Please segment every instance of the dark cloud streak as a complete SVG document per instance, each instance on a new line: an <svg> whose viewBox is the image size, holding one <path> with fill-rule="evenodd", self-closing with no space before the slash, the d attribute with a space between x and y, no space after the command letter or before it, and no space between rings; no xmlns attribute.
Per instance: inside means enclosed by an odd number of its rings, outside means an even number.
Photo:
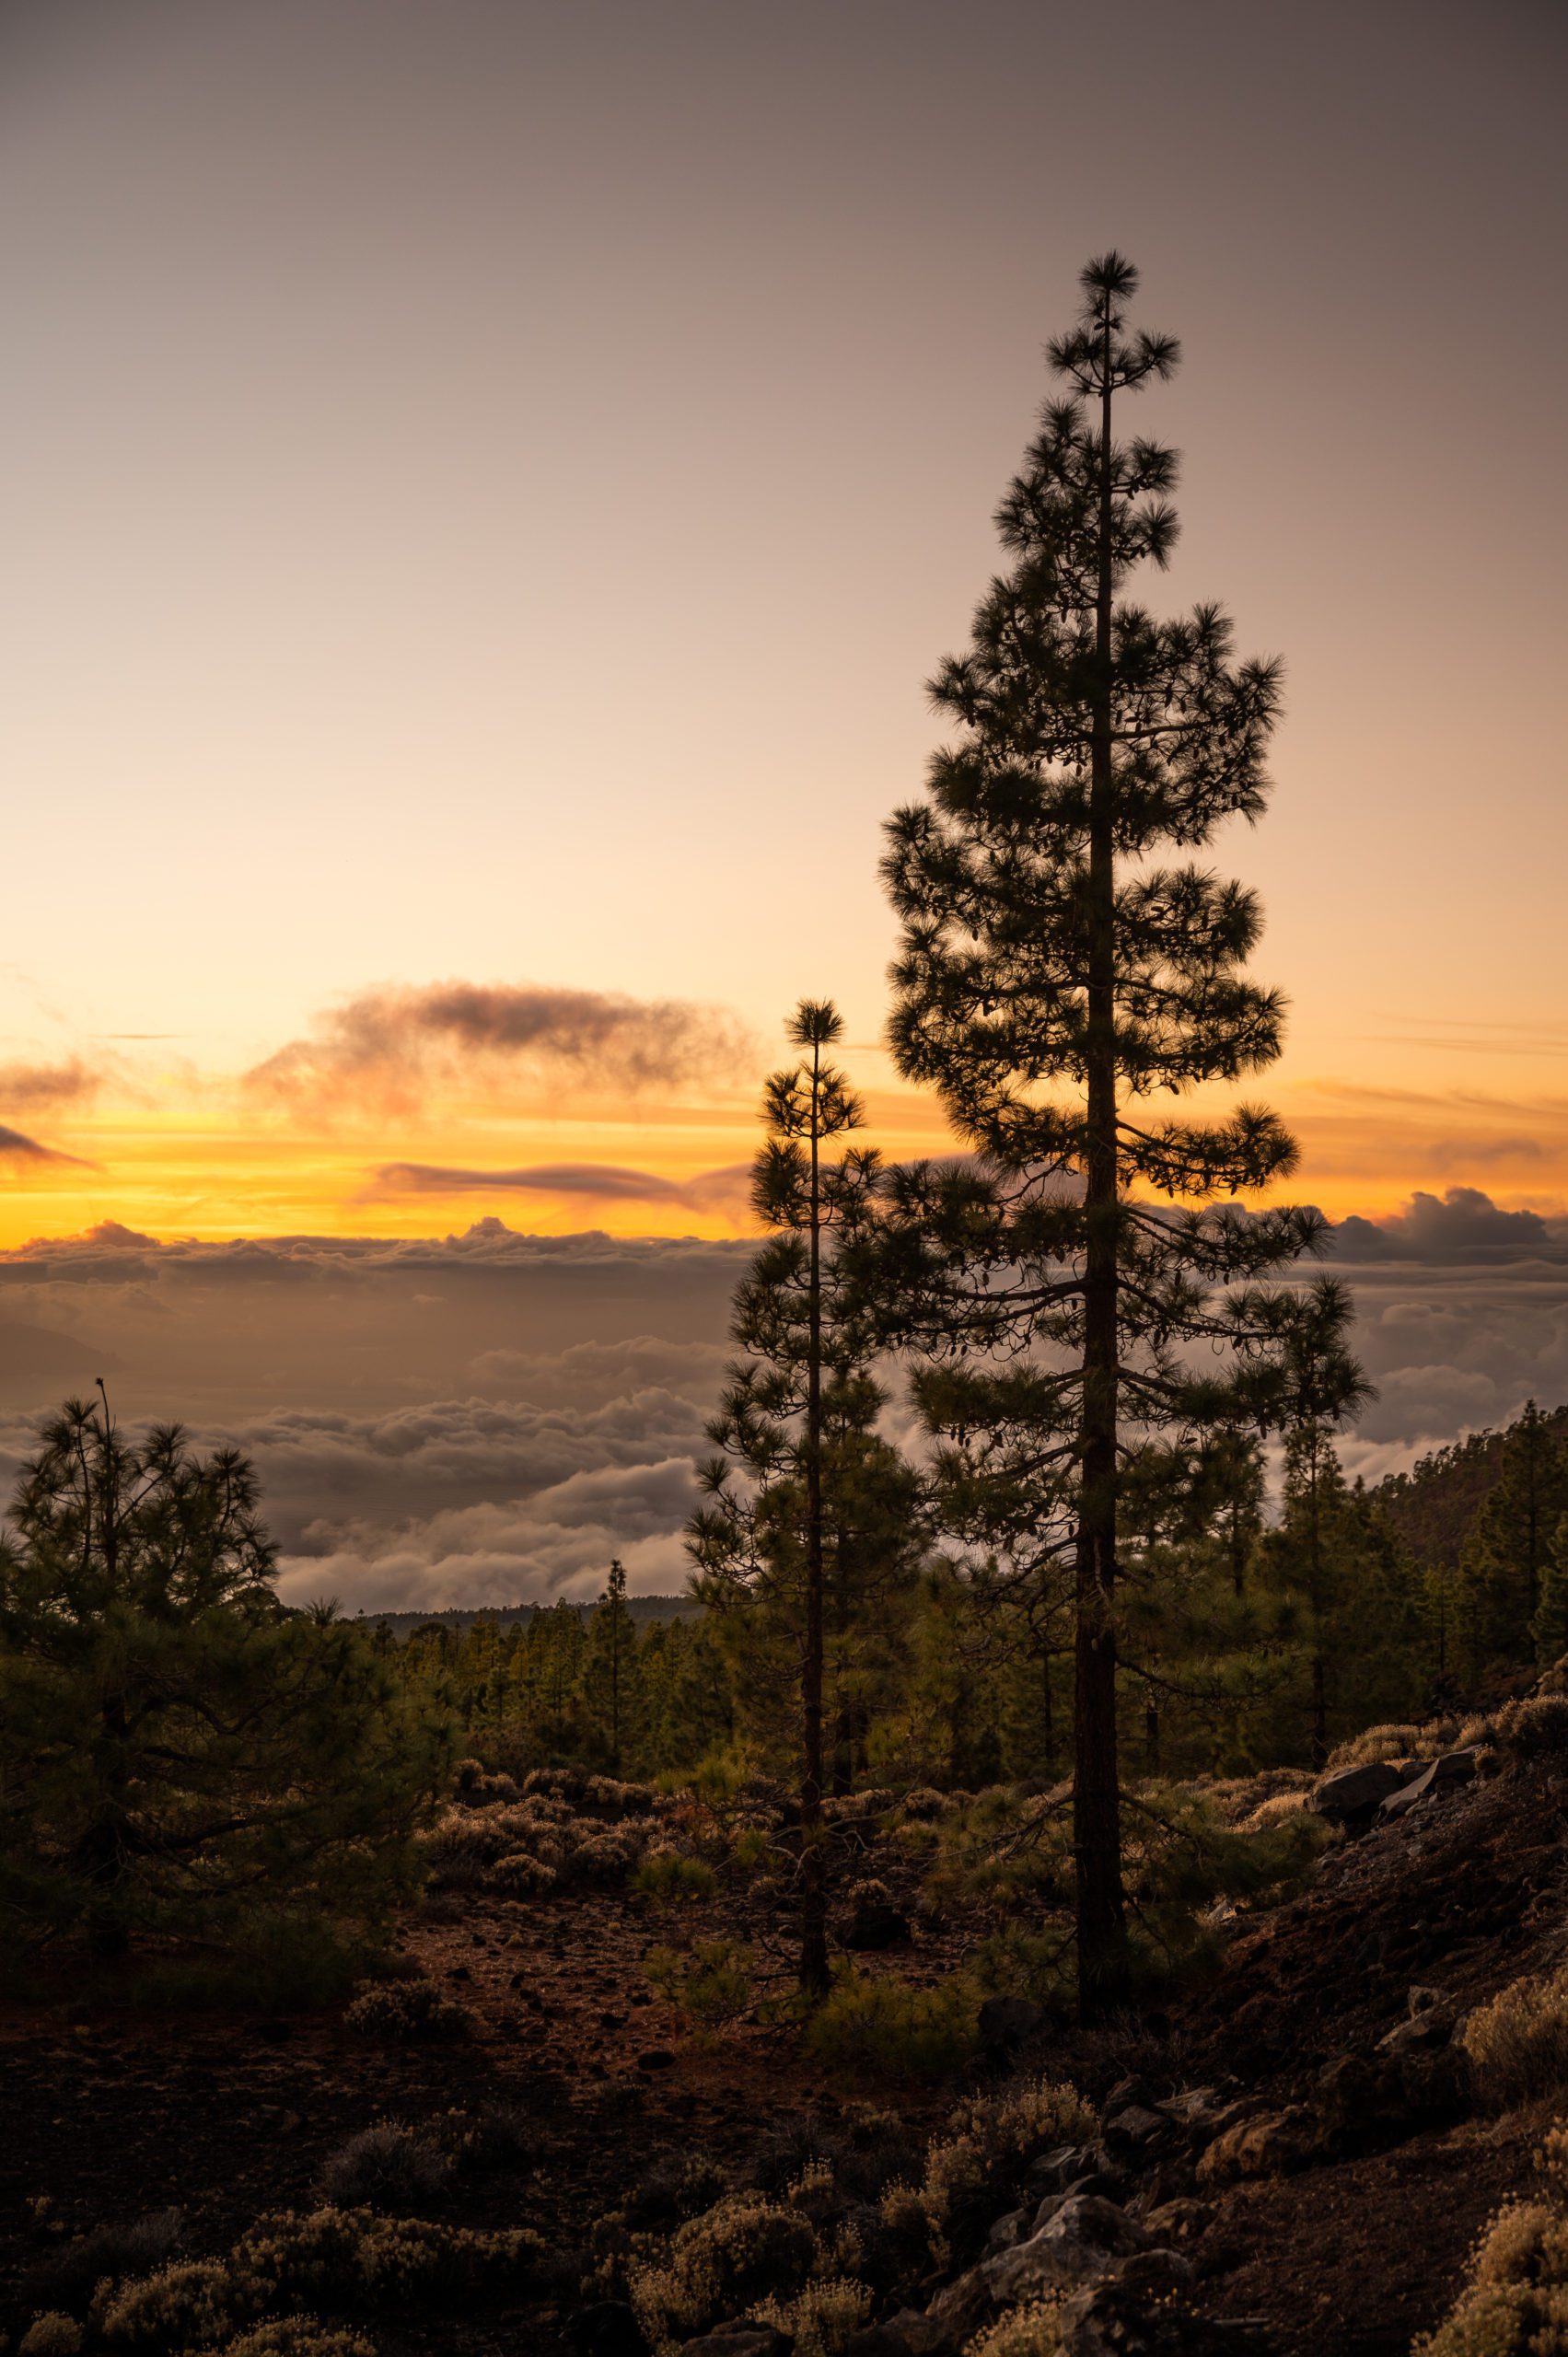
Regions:
<svg viewBox="0 0 1568 2357"><path fill-rule="evenodd" d="M318 1016L311 1037L289 1042L245 1076L251 1092L295 1105L309 1104L323 1109L412 1110L441 1086L482 1079L499 1071L534 1073L558 1090L563 1084L633 1094L650 1088L729 1082L751 1067L754 1045L738 1018L726 1010L682 1001L643 1002L613 993L538 985L485 985L452 981L419 987L368 990Z"/></svg>

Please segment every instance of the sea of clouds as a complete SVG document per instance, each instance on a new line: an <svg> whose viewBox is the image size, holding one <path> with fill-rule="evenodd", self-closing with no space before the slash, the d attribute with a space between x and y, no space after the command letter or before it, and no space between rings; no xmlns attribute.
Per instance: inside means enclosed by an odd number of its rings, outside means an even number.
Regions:
<svg viewBox="0 0 1568 2357"><path fill-rule="evenodd" d="M124 1422L179 1419L203 1441L229 1438L254 1456L284 1561L281 1587L295 1601L332 1594L347 1609L487 1603L597 1592L615 1554L640 1592L679 1588L686 1572L679 1530L697 1498L694 1469L722 1381L730 1294L753 1248L748 1243L528 1237L485 1219L461 1236L419 1242L300 1237L227 1243L159 1243L110 1225L84 1237L0 1253L0 1492L30 1448L41 1411L101 1376ZM1417 1195L1397 1218L1341 1222L1329 1263L1356 1295L1357 1346L1380 1395L1342 1448L1348 1469L1374 1480L1464 1432L1506 1422L1531 1395L1551 1405L1568 1399L1568 1219L1503 1210L1471 1189Z"/></svg>

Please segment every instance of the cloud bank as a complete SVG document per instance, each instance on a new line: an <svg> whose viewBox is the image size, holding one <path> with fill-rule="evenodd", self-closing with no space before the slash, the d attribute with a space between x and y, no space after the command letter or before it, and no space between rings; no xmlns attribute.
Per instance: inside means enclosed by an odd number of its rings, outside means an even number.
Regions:
<svg viewBox="0 0 1568 2357"><path fill-rule="evenodd" d="M0 1064L0 1109L23 1113L84 1101L96 1094L101 1084L101 1075L86 1065L78 1057L62 1064L34 1064L17 1062Z"/></svg>
<svg viewBox="0 0 1568 2357"><path fill-rule="evenodd" d="M636 1094L648 1088L725 1084L751 1068L755 1046L739 1019L726 1010L679 1001L644 1002L615 994L540 985L485 985L452 981L418 987L389 987L364 992L318 1016L309 1036L288 1043L244 1076L251 1094L330 1114L348 1109L407 1113L440 1089L482 1081L503 1071L582 1090Z"/></svg>
<svg viewBox="0 0 1568 2357"><path fill-rule="evenodd" d="M8 1161L14 1166L62 1165L67 1167L90 1167L76 1157L45 1145L27 1135L4 1124L0 1124L0 1163Z"/></svg>
<svg viewBox="0 0 1568 2357"><path fill-rule="evenodd" d="M528 1236L489 1217L458 1234L415 1241L299 1237L228 1243L158 1242L116 1224L0 1254L0 1486L29 1449L38 1412L104 1372L125 1421L180 1416L206 1441L227 1436L256 1456L270 1518L285 1551L284 1591L296 1600L331 1592L349 1608L511 1602L555 1593L593 1595L619 1552L637 1589L670 1588L685 1577L679 1529L695 1498L693 1469L724 1375L730 1295L754 1248L746 1242ZM1395 1218L1343 1220L1332 1235L1333 1263L1353 1290L1359 1313L1356 1345L1381 1393L1342 1450L1349 1469L1374 1479L1466 1430L1507 1422L1528 1397L1568 1401L1568 1216L1503 1209L1474 1189L1439 1197L1418 1192Z"/></svg>

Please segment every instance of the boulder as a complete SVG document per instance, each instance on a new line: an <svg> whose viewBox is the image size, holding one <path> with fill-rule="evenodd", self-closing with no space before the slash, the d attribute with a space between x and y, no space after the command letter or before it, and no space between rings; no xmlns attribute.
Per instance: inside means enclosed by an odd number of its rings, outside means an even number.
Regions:
<svg viewBox="0 0 1568 2357"><path fill-rule="evenodd" d="M1207 2130L1213 2127L1225 2107L1214 2087L1202 2086L1182 2089L1162 2102L1159 2107L1169 2118L1183 2127L1194 2130Z"/></svg>
<svg viewBox="0 0 1568 2357"><path fill-rule="evenodd" d="M1169 2122L1163 2114L1138 2104L1132 2104L1105 2120L1103 2133L1108 2150L1113 2153L1142 2152L1169 2132Z"/></svg>
<svg viewBox="0 0 1568 2357"><path fill-rule="evenodd" d="M1393 1762L1379 1761L1342 1770L1321 1780L1310 1796L1310 1806L1317 1814L1341 1822L1369 1812L1400 1788L1403 1780L1400 1768Z"/></svg>
<svg viewBox="0 0 1568 2357"><path fill-rule="evenodd" d="M1285 2175L1304 2165L1311 2150L1311 2131L1306 2113L1295 2107L1278 2112L1266 2112L1224 2130L1203 2154L1196 2172L1201 2184L1219 2185L1235 2179Z"/></svg>
<svg viewBox="0 0 1568 2357"><path fill-rule="evenodd" d="M1197 2240L1207 2229L1214 2215L1213 2205L1184 2195L1144 2212L1142 2223L1157 2244L1172 2247Z"/></svg>
<svg viewBox="0 0 1568 2357"><path fill-rule="evenodd" d="M1056 2148L1034 2160L1026 2171L1023 2187L1026 2195L1032 2199L1064 2190L1084 2174L1087 2165L1086 2148L1075 2146Z"/></svg>
<svg viewBox="0 0 1568 2357"><path fill-rule="evenodd" d="M1147 2082L1140 2076L1134 2074L1125 2076L1112 2086L1101 2108L1100 2116L1103 2119L1132 2105L1148 2106L1154 2099Z"/></svg>
<svg viewBox="0 0 1568 2357"><path fill-rule="evenodd" d="M938 2346L934 2337L923 2340L912 2336L904 2327L912 2323L923 2335L928 2331L924 2317L914 2312L905 2312L905 2316L857 2328L842 2345L842 2357L925 2357Z"/></svg>
<svg viewBox="0 0 1568 2357"><path fill-rule="evenodd" d="M896 2337L912 2357L936 2357L942 2346L941 2338L923 2313L911 2309L897 2312L880 2329ZM860 2337L858 2333L851 2338L849 2349L853 2352ZM875 2328L861 2328L862 2333Z"/></svg>
<svg viewBox="0 0 1568 2357"><path fill-rule="evenodd" d="M1476 1752L1471 1747L1440 1756L1426 1765L1423 1771L1382 1800L1377 1810L1378 1822L1388 1821L1401 1816L1441 1791L1473 1780L1476 1773Z"/></svg>
<svg viewBox="0 0 1568 2357"><path fill-rule="evenodd" d="M1029 2223L1028 2212L1020 2208L1005 2214L993 2221L987 2236L987 2250L992 2251L1012 2247L1023 2238L1026 2225Z"/></svg>
<svg viewBox="0 0 1568 2357"><path fill-rule="evenodd" d="M1151 2236L1116 2203L1094 2194L1073 2194L1063 2199L1047 2223L1026 2241L981 2263L979 2270L989 2299L998 2306L1010 2305L1111 2272L1123 2261L1152 2247Z"/></svg>
<svg viewBox="0 0 1568 2357"><path fill-rule="evenodd" d="M986 2280L986 2267L997 2262L988 2261L964 2271L934 2297L923 2319L933 2337L930 2346L936 2351L958 2350L970 2340L991 2313L993 2302Z"/></svg>
<svg viewBox="0 0 1568 2357"><path fill-rule="evenodd" d="M1431 2008L1412 2015L1398 2024L1377 2041L1377 2050L1381 2053L1398 2054L1444 2048L1450 2042L1454 2016L1450 2008L1445 2006Z"/></svg>
<svg viewBox="0 0 1568 2357"><path fill-rule="evenodd" d="M1062 2357L1218 2357L1221 2351L1241 2357L1259 2346L1249 2335L1238 2335L1235 2328L1177 2311L1117 2280L1073 2293L1061 2305L1052 2319Z"/></svg>

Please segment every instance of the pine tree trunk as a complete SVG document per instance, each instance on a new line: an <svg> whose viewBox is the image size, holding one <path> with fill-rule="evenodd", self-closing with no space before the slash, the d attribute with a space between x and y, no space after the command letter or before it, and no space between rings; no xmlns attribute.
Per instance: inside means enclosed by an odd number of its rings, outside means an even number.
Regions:
<svg viewBox="0 0 1568 2357"><path fill-rule="evenodd" d="M1128 1992L1124 1898L1121 1880L1117 1726L1117 1659L1114 1615L1117 1529L1118 1316L1118 1155L1115 1016L1115 885L1111 732L1111 407L1108 296L1101 423L1101 468L1096 679L1092 712L1086 1090L1085 1351L1083 1364L1081 1510L1077 1542L1074 1817L1079 2011L1091 2023L1125 2002Z"/></svg>
<svg viewBox="0 0 1568 2357"><path fill-rule="evenodd" d="M1056 1764L1056 1738L1052 1674L1052 1655L1048 1646L1041 1656L1041 1759L1044 1772L1049 1775L1054 1774Z"/></svg>
<svg viewBox="0 0 1568 2357"><path fill-rule="evenodd" d="M1321 1544L1319 1471L1319 1434L1314 1430L1309 1471L1309 1574L1313 1628L1311 1764L1315 1770L1321 1770L1328 1760L1326 1666L1323 1644L1323 1623L1326 1602L1323 1591L1323 1568Z"/></svg>
<svg viewBox="0 0 1568 2357"><path fill-rule="evenodd" d="M125 1753L129 1724L122 1696L111 1693L101 1701L96 1761L99 1771L99 1794L97 1807L77 1845L75 1864L90 1889L85 1921L89 1951L98 1961L113 1962L126 1956L130 1942L119 1889L128 1848L128 1780Z"/></svg>
<svg viewBox="0 0 1568 2357"><path fill-rule="evenodd" d="M842 1691L843 1666L850 1620L849 1599L844 1567L844 1535L841 1527L837 1543L838 1577L835 1584L834 1623L841 1696L834 1715L830 1789L835 1796L842 1797L853 1789L855 1763L856 1716L853 1705Z"/></svg>
<svg viewBox="0 0 1568 2357"><path fill-rule="evenodd" d="M823 1562L820 1243L820 1192L818 1086L819 1050L814 1047L811 1140L807 1445L807 1567L806 1621L802 1678L803 1770L800 1798L802 1898L801 1988L810 1999L826 1995L830 1980L826 1932L827 1902L822 1811L823 1765Z"/></svg>
<svg viewBox="0 0 1568 2357"><path fill-rule="evenodd" d="M1311 1764L1315 1771L1322 1771L1329 1758L1327 1724L1326 1676L1324 1658L1320 1650L1315 1650L1312 1665L1312 1730L1310 1749Z"/></svg>

